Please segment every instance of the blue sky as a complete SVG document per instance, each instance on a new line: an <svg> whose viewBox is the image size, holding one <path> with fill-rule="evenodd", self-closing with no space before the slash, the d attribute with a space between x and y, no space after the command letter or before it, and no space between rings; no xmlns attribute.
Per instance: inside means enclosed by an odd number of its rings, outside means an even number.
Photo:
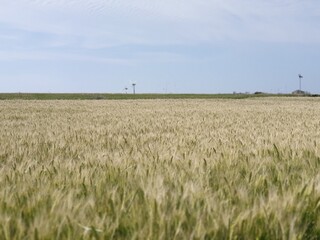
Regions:
<svg viewBox="0 0 320 240"><path fill-rule="evenodd" d="M1 0L0 13L0 92L121 92L133 82L137 82L137 92L180 93L221 93L262 91L267 92L290 92L299 88L298 73L304 74L302 89L314 93L320 93L320 0L153 0Z"/></svg>

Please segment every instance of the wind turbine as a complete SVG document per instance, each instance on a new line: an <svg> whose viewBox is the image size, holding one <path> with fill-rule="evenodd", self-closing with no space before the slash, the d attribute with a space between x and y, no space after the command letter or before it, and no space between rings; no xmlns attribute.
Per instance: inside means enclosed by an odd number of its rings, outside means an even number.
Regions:
<svg viewBox="0 0 320 240"><path fill-rule="evenodd" d="M301 81L303 77L301 74L298 75L299 79L299 89L301 93Z"/></svg>
<svg viewBox="0 0 320 240"><path fill-rule="evenodd" d="M137 93L136 92L135 89L136 83L134 81L132 84L133 90L133 94Z"/></svg>
<svg viewBox="0 0 320 240"><path fill-rule="evenodd" d="M126 94L127 94L128 88L129 87L125 87L124 89Z"/></svg>

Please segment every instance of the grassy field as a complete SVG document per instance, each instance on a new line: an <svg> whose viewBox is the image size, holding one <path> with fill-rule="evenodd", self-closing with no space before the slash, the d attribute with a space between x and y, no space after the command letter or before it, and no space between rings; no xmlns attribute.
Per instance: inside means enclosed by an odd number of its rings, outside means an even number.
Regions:
<svg viewBox="0 0 320 240"><path fill-rule="evenodd" d="M233 100L217 99L94 101L41 101L5 100L0 102L0 239L320 239L320 100L316 98L250 98Z"/></svg>
<svg viewBox="0 0 320 240"><path fill-rule="evenodd" d="M95 93L51 93L53 94L47 93L0 93L0 100L124 100L147 99L242 99L256 97L272 97L270 96L287 97L294 95L288 94L232 94L134 94L117 94Z"/></svg>

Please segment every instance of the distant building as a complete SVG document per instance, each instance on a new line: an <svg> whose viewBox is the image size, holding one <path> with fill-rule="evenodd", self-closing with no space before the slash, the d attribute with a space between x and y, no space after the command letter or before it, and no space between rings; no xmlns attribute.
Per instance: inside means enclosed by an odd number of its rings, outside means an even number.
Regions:
<svg viewBox="0 0 320 240"><path fill-rule="evenodd" d="M296 90L291 93L294 95L310 95L310 93L305 91L300 90Z"/></svg>

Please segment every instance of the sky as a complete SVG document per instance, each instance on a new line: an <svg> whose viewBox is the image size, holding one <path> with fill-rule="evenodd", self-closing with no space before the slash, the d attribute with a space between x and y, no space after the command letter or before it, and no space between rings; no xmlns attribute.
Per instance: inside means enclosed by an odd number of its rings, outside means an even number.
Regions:
<svg viewBox="0 0 320 240"><path fill-rule="evenodd" d="M141 93L215 93L254 92L287 93L299 89L299 74L303 74L302 90L320 94L320 0L314 0L13 0L0 0L0 92L97 92L122 93L126 87L132 92L132 83L136 83L136 92Z"/></svg>

